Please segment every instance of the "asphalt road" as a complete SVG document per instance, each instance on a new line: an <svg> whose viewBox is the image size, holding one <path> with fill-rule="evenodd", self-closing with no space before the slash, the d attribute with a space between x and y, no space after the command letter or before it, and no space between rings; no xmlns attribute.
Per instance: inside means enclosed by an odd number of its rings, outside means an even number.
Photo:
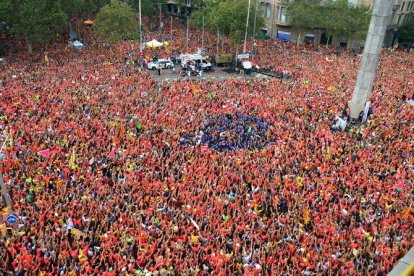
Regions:
<svg viewBox="0 0 414 276"><path fill-rule="evenodd" d="M242 78L263 77L259 74L243 75L233 71L228 68L219 67L215 67L210 71L203 72L203 76L186 77L182 77L178 74L181 70L181 66L175 65L175 70L171 69L163 69L160 77L157 70L148 70L149 73L153 75L154 79L157 81L170 81L187 80L191 78L193 80L222 80L230 78Z"/></svg>

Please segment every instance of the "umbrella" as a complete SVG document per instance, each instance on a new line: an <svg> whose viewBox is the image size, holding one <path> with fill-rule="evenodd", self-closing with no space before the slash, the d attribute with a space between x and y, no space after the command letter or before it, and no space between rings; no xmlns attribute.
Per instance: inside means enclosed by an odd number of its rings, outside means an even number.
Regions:
<svg viewBox="0 0 414 276"><path fill-rule="evenodd" d="M153 48L157 48L163 46L163 44L154 39L154 40L151 41L146 43L146 45L145 43L146 47Z"/></svg>
<svg viewBox="0 0 414 276"><path fill-rule="evenodd" d="M91 20L87 20L83 22L84 24L88 25L92 25L93 23L93 21Z"/></svg>

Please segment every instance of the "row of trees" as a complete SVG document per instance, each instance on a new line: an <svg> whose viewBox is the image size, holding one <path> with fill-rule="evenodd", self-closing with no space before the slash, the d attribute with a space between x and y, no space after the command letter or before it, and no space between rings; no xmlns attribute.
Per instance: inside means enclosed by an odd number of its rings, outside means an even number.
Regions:
<svg viewBox="0 0 414 276"><path fill-rule="evenodd" d="M224 1L206 0L198 4L198 8L192 15L191 22L200 28L203 26L203 16L204 18L204 25L206 29L212 33L218 33L229 38L233 44L238 44L242 41L245 34L245 29L247 18L249 0L228 0ZM263 14L260 7L256 6L258 1L252 0L250 7L250 13L247 33L251 35L256 33L257 28L258 29L264 26L264 21ZM253 29L256 25L256 30L254 30Z"/></svg>
<svg viewBox="0 0 414 276"><path fill-rule="evenodd" d="M338 36L342 36L351 39L364 39L367 33L371 16L371 9L367 6L356 6L352 5L346 0L283 0L282 5L287 8L285 13L287 20L299 33L298 42L300 41L301 35L305 30L314 29L322 29L329 37ZM238 43L242 40L245 30L244 28L247 15L248 0L228 0L222 1L208 0L199 3L199 7L194 13L192 17L192 22L201 28L203 16L205 26L209 31L214 32L220 31L220 33L230 38L232 42ZM257 7L259 1L251 0L250 16L248 33L253 34L264 25L263 11L261 6ZM253 31L254 21L256 17L256 30Z"/></svg>
<svg viewBox="0 0 414 276"><path fill-rule="evenodd" d="M5 22L13 34L26 40L30 53L34 43L44 44L56 39L65 31L72 30L72 19L86 19L99 12L96 17L95 24L98 38L112 42L122 39L135 39L138 35L139 25L135 19L139 6L139 0L0 0L0 22ZM330 36L336 36L340 35L353 39L363 39L367 32L370 19L370 8L365 6L354 6L349 4L347 0L284 0L287 19L300 33L307 29L322 29ZM247 32L250 35L256 34L256 30L264 26L263 12L258 0L178 0L179 4L186 6L190 5L195 8L191 15L191 23L201 28L203 26L212 33L218 32L222 35L228 37L234 44L238 44L243 40L248 13L250 14ZM153 18L158 14L156 10L158 2L166 4L166 0L142 0L142 13ZM249 11L249 2L251 3Z"/></svg>
<svg viewBox="0 0 414 276"><path fill-rule="evenodd" d="M297 29L299 33L298 40L299 42L301 32L307 29L319 29L324 30L328 37L332 37L341 35L346 38L360 40L365 39L369 26L371 15L371 11L370 7L362 5L355 6L351 4L346 0L330 0L326 1L320 0L296 0L294 1L284 0L284 6L286 6L286 18L293 27Z"/></svg>
<svg viewBox="0 0 414 276"><path fill-rule="evenodd" d="M73 19L86 19L93 16L105 6L112 2L109 0L0 0L0 22L7 30L20 39L25 39L30 53L32 52L33 45L37 43L43 45L59 38L62 34L68 31L72 31L72 25ZM134 21L121 21L127 17L135 15L139 7L139 0L127 0L121 12L126 9L134 12L121 17L119 23L124 27L129 28L124 24L129 24ZM152 0L142 0L142 14L152 17L156 15L155 7ZM128 29L138 30L136 23ZM120 6L118 0L112 7L112 8ZM103 15L108 12L108 8L103 11ZM158 3L166 0L157 0ZM130 38L121 36L117 38Z"/></svg>

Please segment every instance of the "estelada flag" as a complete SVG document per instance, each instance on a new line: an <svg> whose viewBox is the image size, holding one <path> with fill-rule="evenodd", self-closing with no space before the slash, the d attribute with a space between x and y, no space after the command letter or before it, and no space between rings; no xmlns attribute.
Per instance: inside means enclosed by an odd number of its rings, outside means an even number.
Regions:
<svg viewBox="0 0 414 276"><path fill-rule="evenodd" d="M199 88L193 83L191 86L191 90L190 91L194 94L201 92L201 89Z"/></svg>

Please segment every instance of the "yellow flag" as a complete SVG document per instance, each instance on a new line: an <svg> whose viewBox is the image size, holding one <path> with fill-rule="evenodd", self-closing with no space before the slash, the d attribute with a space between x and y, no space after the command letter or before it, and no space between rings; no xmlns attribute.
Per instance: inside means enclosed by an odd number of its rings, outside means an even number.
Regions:
<svg viewBox="0 0 414 276"><path fill-rule="evenodd" d="M70 167L74 166L75 162L75 148L73 148L71 156L69 161L69 165Z"/></svg>
<svg viewBox="0 0 414 276"><path fill-rule="evenodd" d="M310 209L309 211L308 209L304 211L304 220L305 224L308 224L310 221Z"/></svg>
<svg viewBox="0 0 414 276"><path fill-rule="evenodd" d="M401 217L404 219L408 219L409 216L411 212L412 203L408 208L403 211Z"/></svg>

